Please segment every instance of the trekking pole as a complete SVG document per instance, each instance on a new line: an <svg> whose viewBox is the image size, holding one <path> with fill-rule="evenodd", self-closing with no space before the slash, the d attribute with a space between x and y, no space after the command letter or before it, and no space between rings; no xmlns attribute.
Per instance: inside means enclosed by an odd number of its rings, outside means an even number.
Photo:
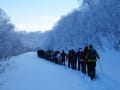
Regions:
<svg viewBox="0 0 120 90"><path fill-rule="evenodd" d="M99 59L99 63L101 71L103 72L103 70L102 65L100 60Z"/></svg>

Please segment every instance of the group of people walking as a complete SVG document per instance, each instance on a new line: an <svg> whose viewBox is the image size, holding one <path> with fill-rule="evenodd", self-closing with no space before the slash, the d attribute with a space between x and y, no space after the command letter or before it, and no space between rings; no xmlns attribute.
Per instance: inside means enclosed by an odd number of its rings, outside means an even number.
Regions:
<svg viewBox="0 0 120 90"><path fill-rule="evenodd" d="M68 53L66 53L63 49L61 53L59 51L53 52L56 54L52 55L54 56L50 58L50 55L48 59L49 60L55 62L57 64L59 64L61 60L61 64L65 66L68 66L68 68L73 68L71 69L80 71L85 74L87 73L88 75L91 79L92 80L95 78L96 74L96 63L97 59L101 59L100 58L97 52L91 43L89 46L85 46L83 49L81 48L80 47L78 51L73 50L73 49L68 51Z"/></svg>
<svg viewBox="0 0 120 90"><path fill-rule="evenodd" d="M96 63L97 59L101 59L100 58L97 52L94 47L90 44L89 46L85 46L84 49L80 48L79 49L76 53L75 50L71 49L73 50L69 50L68 54L65 54L63 50L62 54L61 52L62 60L65 66L65 60L67 65L67 61L68 63L68 68L71 68L76 70L76 68L79 72L80 71L85 74L87 73L88 75L88 77L89 75L92 81L95 77L96 73ZM66 61L65 59L66 56Z"/></svg>

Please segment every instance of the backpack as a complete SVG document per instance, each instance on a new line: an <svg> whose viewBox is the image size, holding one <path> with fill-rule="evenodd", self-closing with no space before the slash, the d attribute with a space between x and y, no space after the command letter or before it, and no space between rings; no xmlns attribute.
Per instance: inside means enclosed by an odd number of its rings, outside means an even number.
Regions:
<svg viewBox="0 0 120 90"><path fill-rule="evenodd" d="M96 51L94 50L89 50L88 58L91 59L96 59Z"/></svg>
<svg viewBox="0 0 120 90"><path fill-rule="evenodd" d="M78 57L79 59L83 59L84 57L84 53L82 52L78 52Z"/></svg>

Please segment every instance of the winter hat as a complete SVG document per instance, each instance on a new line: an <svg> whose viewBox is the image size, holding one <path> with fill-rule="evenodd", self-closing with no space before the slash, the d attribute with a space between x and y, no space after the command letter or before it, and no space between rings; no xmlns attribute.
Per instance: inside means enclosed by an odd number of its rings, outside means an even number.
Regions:
<svg viewBox="0 0 120 90"><path fill-rule="evenodd" d="M93 48L92 43L91 45L90 43L89 48Z"/></svg>

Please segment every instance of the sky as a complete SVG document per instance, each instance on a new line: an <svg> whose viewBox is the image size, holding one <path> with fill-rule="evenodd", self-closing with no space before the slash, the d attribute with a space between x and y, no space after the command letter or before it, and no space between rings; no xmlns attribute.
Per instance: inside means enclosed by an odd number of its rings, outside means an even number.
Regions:
<svg viewBox="0 0 120 90"><path fill-rule="evenodd" d="M30 31L36 31L40 30L42 31L51 30L54 25L61 17L62 16L64 16L73 11L74 9L79 7L79 2L78 4L77 0L0 0L0 8L2 8L7 14L9 16L12 23L15 24L17 30L19 31L23 30Z"/></svg>

